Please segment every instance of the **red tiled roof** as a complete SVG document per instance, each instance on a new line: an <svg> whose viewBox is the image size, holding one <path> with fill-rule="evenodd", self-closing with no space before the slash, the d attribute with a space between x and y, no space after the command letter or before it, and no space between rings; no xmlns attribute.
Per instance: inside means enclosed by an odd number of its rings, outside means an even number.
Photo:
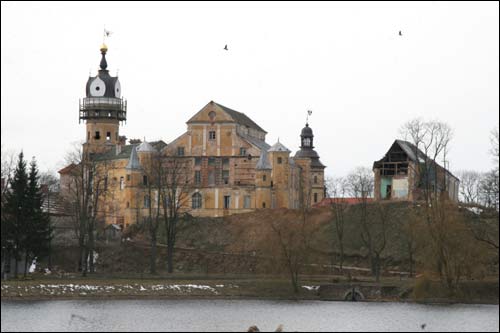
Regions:
<svg viewBox="0 0 500 333"><path fill-rule="evenodd" d="M64 174L71 172L77 165L73 163L71 163L71 164L58 171L59 172L57 173Z"/></svg>
<svg viewBox="0 0 500 333"><path fill-rule="evenodd" d="M320 202L312 206L315 207L325 207L329 206L334 203L345 203L349 205L357 204L362 202L362 199L360 198L348 197L350 198L325 198ZM366 198L366 202L371 203L369 202L373 202L373 198Z"/></svg>

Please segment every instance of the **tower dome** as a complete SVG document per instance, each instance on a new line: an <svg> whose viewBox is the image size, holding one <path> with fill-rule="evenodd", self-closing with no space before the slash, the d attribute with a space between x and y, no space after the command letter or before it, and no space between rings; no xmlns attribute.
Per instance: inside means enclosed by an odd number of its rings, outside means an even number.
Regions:
<svg viewBox="0 0 500 333"><path fill-rule="evenodd" d="M313 137L313 132L311 128L309 126L307 122L305 126L302 130L301 133L301 137Z"/></svg>
<svg viewBox="0 0 500 333"><path fill-rule="evenodd" d="M311 158L311 165L315 167L324 168L324 165L319 161L319 157L318 153L314 150L313 141L314 136L312 129L307 122L305 126L302 130L300 135L301 139L301 143L300 150L295 154L295 158Z"/></svg>
<svg viewBox="0 0 500 333"><path fill-rule="evenodd" d="M302 129L301 134L301 148L310 148L310 149L314 148L313 143L313 139L314 137L312 129L310 128L308 123L306 123L305 127Z"/></svg>

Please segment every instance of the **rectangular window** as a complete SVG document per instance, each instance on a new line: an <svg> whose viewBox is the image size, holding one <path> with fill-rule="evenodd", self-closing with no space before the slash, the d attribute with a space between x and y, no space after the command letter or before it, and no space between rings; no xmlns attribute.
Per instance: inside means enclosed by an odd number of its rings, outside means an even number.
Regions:
<svg viewBox="0 0 500 333"><path fill-rule="evenodd" d="M247 195L245 196L244 197L244 208L247 209L251 208L251 196Z"/></svg>
<svg viewBox="0 0 500 333"><path fill-rule="evenodd" d="M240 149L240 156L245 156L246 154L246 148L242 147Z"/></svg>
<svg viewBox="0 0 500 333"><path fill-rule="evenodd" d="M215 158L213 157L209 157L208 160L208 165L215 165Z"/></svg>
<svg viewBox="0 0 500 333"><path fill-rule="evenodd" d="M130 181L131 180L131 176L129 175L126 176L127 181Z"/></svg>
<svg viewBox="0 0 500 333"><path fill-rule="evenodd" d="M177 155L180 156L184 156L184 147L178 147L177 150Z"/></svg>
<svg viewBox="0 0 500 333"><path fill-rule="evenodd" d="M100 139L100 133L101 132L97 131L95 133L95 139L98 140Z"/></svg>
<svg viewBox="0 0 500 333"><path fill-rule="evenodd" d="M224 209L229 209L231 204L231 197L229 196L224 196Z"/></svg>
<svg viewBox="0 0 500 333"><path fill-rule="evenodd" d="M143 178L143 185L146 185L144 186L148 185L148 179L147 175L144 175Z"/></svg>
<svg viewBox="0 0 500 333"><path fill-rule="evenodd" d="M104 191L107 191L108 182L108 178L107 175L104 179ZM116 181L116 178L115 179Z"/></svg>
<svg viewBox="0 0 500 333"><path fill-rule="evenodd" d="M208 175L208 184L209 186L214 185L215 185L215 171L213 170L209 170Z"/></svg>
<svg viewBox="0 0 500 333"><path fill-rule="evenodd" d="M195 184L199 185L200 183L201 185L201 171L197 170L195 172L195 177L194 175L195 180Z"/></svg>
<svg viewBox="0 0 500 333"><path fill-rule="evenodd" d="M201 164L201 157L195 157L195 166L200 166Z"/></svg>
<svg viewBox="0 0 500 333"><path fill-rule="evenodd" d="M318 201L318 193L314 193L314 203L317 203Z"/></svg>
<svg viewBox="0 0 500 333"><path fill-rule="evenodd" d="M107 132L106 136L106 140L109 141L111 138L111 132Z"/></svg>
<svg viewBox="0 0 500 333"><path fill-rule="evenodd" d="M280 164L282 164L282 157L278 157L277 159L277 163Z"/></svg>
<svg viewBox="0 0 500 333"><path fill-rule="evenodd" d="M263 179L261 180L266 181L267 178L266 175L263 175Z"/></svg>
<svg viewBox="0 0 500 333"><path fill-rule="evenodd" d="M222 176L223 182L224 184L228 184L229 182L229 170L223 170L222 172Z"/></svg>
<svg viewBox="0 0 500 333"><path fill-rule="evenodd" d="M122 177L124 176L120 177L120 190L123 190L125 186L124 181L124 177Z"/></svg>
<svg viewBox="0 0 500 333"><path fill-rule="evenodd" d="M223 158L222 161L223 167L225 168L229 168L229 158Z"/></svg>
<svg viewBox="0 0 500 333"><path fill-rule="evenodd" d="M150 206L150 199L148 195L147 195L145 196L144 197L144 208L149 208Z"/></svg>
<svg viewBox="0 0 500 333"><path fill-rule="evenodd" d="M215 140L216 138L216 132L214 131L209 131L209 140Z"/></svg>

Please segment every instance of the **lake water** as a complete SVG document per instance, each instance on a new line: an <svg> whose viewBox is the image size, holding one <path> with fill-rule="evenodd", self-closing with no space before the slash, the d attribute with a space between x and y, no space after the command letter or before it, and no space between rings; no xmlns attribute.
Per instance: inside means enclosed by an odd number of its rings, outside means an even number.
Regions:
<svg viewBox="0 0 500 333"><path fill-rule="evenodd" d="M67 301L1 301L1 331L203 331L245 331L252 325L257 325L261 331L274 331L279 324L283 324L285 331L499 331L499 305L428 305L397 303L332 302L312 301L298 301L207 300L69 300ZM426 324L423 330L421 324Z"/></svg>

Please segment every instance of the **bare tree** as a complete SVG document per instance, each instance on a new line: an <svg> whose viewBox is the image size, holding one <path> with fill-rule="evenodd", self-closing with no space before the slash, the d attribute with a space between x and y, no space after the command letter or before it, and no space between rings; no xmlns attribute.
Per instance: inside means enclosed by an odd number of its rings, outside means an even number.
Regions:
<svg viewBox="0 0 500 333"><path fill-rule="evenodd" d="M103 219L105 214L103 198L105 198L108 188L108 173L111 168L111 162L104 160L100 161L94 156L84 152L83 148L76 143L73 150L68 153L66 160L70 170L66 175L61 175L62 180L64 177L62 192L64 204L69 213L73 218L75 229L79 244L80 252L79 269L81 269L83 276L94 272L94 258L95 236L96 224L98 219Z"/></svg>
<svg viewBox="0 0 500 333"><path fill-rule="evenodd" d="M439 176L438 167L438 160L442 158L444 167L446 168L448 161L446 160L449 149L449 142L451 141L453 133L448 124L438 121L425 121L419 117L406 123L401 127L400 131L403 136L413 144L416 161L414 165L409 165L414 175L414 181L411 187L413 191L423 192L424 199L428 203L432 196L438 196L440 191L445 191L448 183L447 179L448 175L444 170ZM440 184L439 177L442 177ZM421 155L420 151L424 152Z"/></svg>
<svg viewBox="0 0 500 333"><path fill-rule="evenodd" d="M190 171L190 167L191 159L180 156L175 156L167 151L162 153L162 164L161 185L159 189L159 196L161 200L163 211L162 215L165 227L167 251L167 272L173 273L173 259L178 228L178 224L182 219L184 214L188 212L190 199L192 177Z"/></svg>
<svg viewBox="0 0 500 333"><path fill-rule="evenodd" d="M143 185L143 191L146 196L146 207L148 211L146 218L146 224L149 230L151 247L150 266L150 274L157 274L156 266L158 230L163 211L162 209L161 198L162 190L164 187L163 181L165 180L163 176L164 170L161 156L159 152L149 152L147 157L143 160L142 165L146 181Z"/></svg>
<svg viewBox="0 0 500 333"><path fill-rule="evenodd" d="M348 184L345 178L339 177L328 182L328 189L332 197L330 205L333 215L333 219L339 252L340 256L339 261L340 271L341 275L343 271L344 253L344 232L345 212L347 208L348 204L345 199L347 191Z"/></svg>
<svg viewBox="0 0 500 333"><path fill-rule="evenodd" d="M358 167L346 177L349 191L359 202L356 207L359 211L358 218L361 229L360 237L367 249L369 258L371 271L377 282L379 282L381 270L381 255L386 246L386 227L389 219L387 209L380 204L377 205L378 217L372 216L368 217L368 200L373 194L374 184L372 172L368 168Z"/></svg>
<svg viewBox="0 0 500 333"><path fill-rule="evenodd" d="M49 221L49 226L52 228L51 214L55 212L52 211L52 204L55 199L55 195L59 188L59 180L56 174L53 170L48 170L48 171L41 173L39 183L46 188L42 191L43 199L45 203L46 211ZM52 238L50 238L48 245L48 267L50 271L52 268Z"/></svg>
<svg viewBox="0 0 500 333"><path fill-rule="evenodd" d="M408 214L409 213L405 222L403 225L403 233L402 237L406 250L408 256L409 274L411 278L414 274L414 262L415 262L418 245L418 236L420 232L419 228L420 224L420 219L418 207L417 205L413 205L413 207L408 210Z"/></svg>
<svg viewBox="0 0 500 333"><path fill-rule="evenodd" d="M492 130L490 138L491 145L491 149L490 152L492 155L497 168L498 168L499 158L499 128L497 127Z"/></svg>
<svg viewBox="0 0 500 333"><path fill-rule="evenodd" d="M492 222L483 220L477 216L477 218L470 223L469 227L473 235L476 240L486 244L498 253L499 247L499 227L498 220Z"/></svg>
<svg viewBox="0 0 500 333"><path fill-rule="evenodd" d="M480 181L479 188L479 200L484 206L496 209L498 212L499 208L499 172L497 168L485 173L484 174Z"/></svg>
<svg viewBox="0 0 500 333"><path fill-rule="evenodd" d="M490 153L492 154L495 167L489 172L485 176L481 185L481 191L484 199L487 204L487 206L495 208L498 212L499 208L499 178L500 174L499 167L499 132L498 128L493 129L490 136L491 146Z"/></svg>
<svg viewBox="0 0 500 333"><path fill-rule="evenodd" d="M288 272L294 293L299 293L300 289L299 276L304 265L307 264L310 250L310 244L312 232L312 227L307 219L308 209L304 206L298 213L294 211L282 216L278 219L272 221L270 225L272 232L269 236L271 238L266 242L266 246L270 247L270 252L283 263L287 272Z"/></svg>
<svg viewBox="0 0 500 333"><path fill-rule="evenodd" d="M14 151L6 150L2 145L1 156L1 179L2 183L1 190L1 204L4 205L5 195L8 190L16 165L16 157Z"/></svg>
<svg viewBox="0 0 500 333"><path fill-rule="evenodd" d="M457 175L460 179L460 183L459 190L460 198L462 202L471 204L474 203L476 204L479 203L480 197L480 187L482 175L481 173L474 171L466 170L458 171Z"/></svg>
<svg viewBox="0 0 500 333"><path fill-rule="evenodd" d="M439 273L442 280L450 290L454 290L456 281L455 258L450 253L451 243L447 229L451 229L450 215L455 215L457 207L450 203L445 194L447 189L447 172L443 169L440 176L438 165L438 158L442 158L446 167L446 156L452 136L452 130L447 124L437 121L424 122L420 120L414 120L405 124L402 129L406 136L412 138L418 162L415 168L416 180L415 184L423 191L425 219L429 235L435 254L435 268ZM424 155L419 154L418 149L422 150Z"/></svg>
<svg viewBox="0 0 500 333"><path fill-rule="evenodd" d="M3 222L5 219L5 212L4 207L6 199L6 195L9 190L9 188L13 175L16 165L16 157L13 151L5 149L4 145L2 143L1 152L1 197L0 205L1 207L1 221ZM7 237L6 223L2 223L1 241L1 247L2 249L1 254L1 277L4 273L5 264L10 257L11 247L10 241Z"/></svg>

